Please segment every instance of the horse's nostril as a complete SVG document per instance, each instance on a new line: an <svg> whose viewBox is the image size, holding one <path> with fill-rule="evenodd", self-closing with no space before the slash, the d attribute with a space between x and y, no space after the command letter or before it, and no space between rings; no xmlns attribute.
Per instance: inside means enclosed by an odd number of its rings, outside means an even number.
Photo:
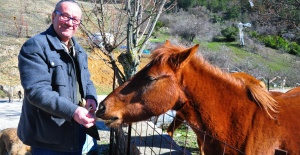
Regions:
<svg viewBox="0 0 300 155"><path fill-rule="evenodd" d="M110 120L114 121L120 119L117 117L112 117Z"/></svg>
<svg viewBox="0 0 300 155"><path fill-rule="evenodd" d="M98 109L96 113L96 117L100 118L100 117L104 115L106 109L104 105L102 104L100 104Z"/></svg>

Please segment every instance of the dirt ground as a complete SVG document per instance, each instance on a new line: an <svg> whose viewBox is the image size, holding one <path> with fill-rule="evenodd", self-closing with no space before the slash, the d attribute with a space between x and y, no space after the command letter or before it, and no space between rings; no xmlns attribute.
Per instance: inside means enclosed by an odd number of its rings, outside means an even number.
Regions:
<svg viewBox="0 0 300 155"><path fill-rule="evenodd" d="M99 58L104 58L106 57L102 54L100 55L93 52L91 52L89 58L88 62L90 73L91 71L91 79L96 87L99 95L103 94L108 93L112 91L113 77L113 71L111 68L110 64L106 63L102 60ZM141 69L143 67L150 61L149 56L149 55L145 56L142 56L141 60L141 64L139 65L139 69ZM122 66L119 66L121 70L123 69Z"/></svg>

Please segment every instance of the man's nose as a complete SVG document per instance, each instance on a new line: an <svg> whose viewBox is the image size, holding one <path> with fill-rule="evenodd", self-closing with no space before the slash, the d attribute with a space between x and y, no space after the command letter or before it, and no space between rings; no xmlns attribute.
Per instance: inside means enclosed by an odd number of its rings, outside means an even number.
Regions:
<svg viewBox="0 0 300 155"><path fill-rule="evenodd" d="M71 26L74 26L73 19L68 19L70 20L66 21L67 24Z"/></svg>

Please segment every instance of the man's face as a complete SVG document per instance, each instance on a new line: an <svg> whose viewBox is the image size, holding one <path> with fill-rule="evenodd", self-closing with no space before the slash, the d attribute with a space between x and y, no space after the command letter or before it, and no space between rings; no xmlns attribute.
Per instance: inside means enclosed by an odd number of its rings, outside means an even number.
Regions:
<svg viewBox="0 0 300 155"><path fill-rule="evenodd" d="M78 24L74 24L74 20L73 19L79 20L80 21L82 13L80 8L77 4L70 2L63 2L59 8L56 10L59 12L56 12L52 13L52 23L54 27L54 29L58 35L60 39L64 42L68 42L68 41L74 34L78 28L79 25ZM72 19L69 18L71 17Z"/></svg>

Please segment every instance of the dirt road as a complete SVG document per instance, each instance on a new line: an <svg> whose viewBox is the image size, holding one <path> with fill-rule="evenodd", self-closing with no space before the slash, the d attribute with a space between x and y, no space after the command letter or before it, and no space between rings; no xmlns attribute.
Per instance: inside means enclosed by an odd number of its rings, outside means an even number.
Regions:
<svg viewBox="0 0 300 155"><path fill-rule="evenodd" d="M0 99L0 130L11 127L17 127L19 120L21 111L22 103L17 100L11 103L9 103L7 99Z"/></svg>

